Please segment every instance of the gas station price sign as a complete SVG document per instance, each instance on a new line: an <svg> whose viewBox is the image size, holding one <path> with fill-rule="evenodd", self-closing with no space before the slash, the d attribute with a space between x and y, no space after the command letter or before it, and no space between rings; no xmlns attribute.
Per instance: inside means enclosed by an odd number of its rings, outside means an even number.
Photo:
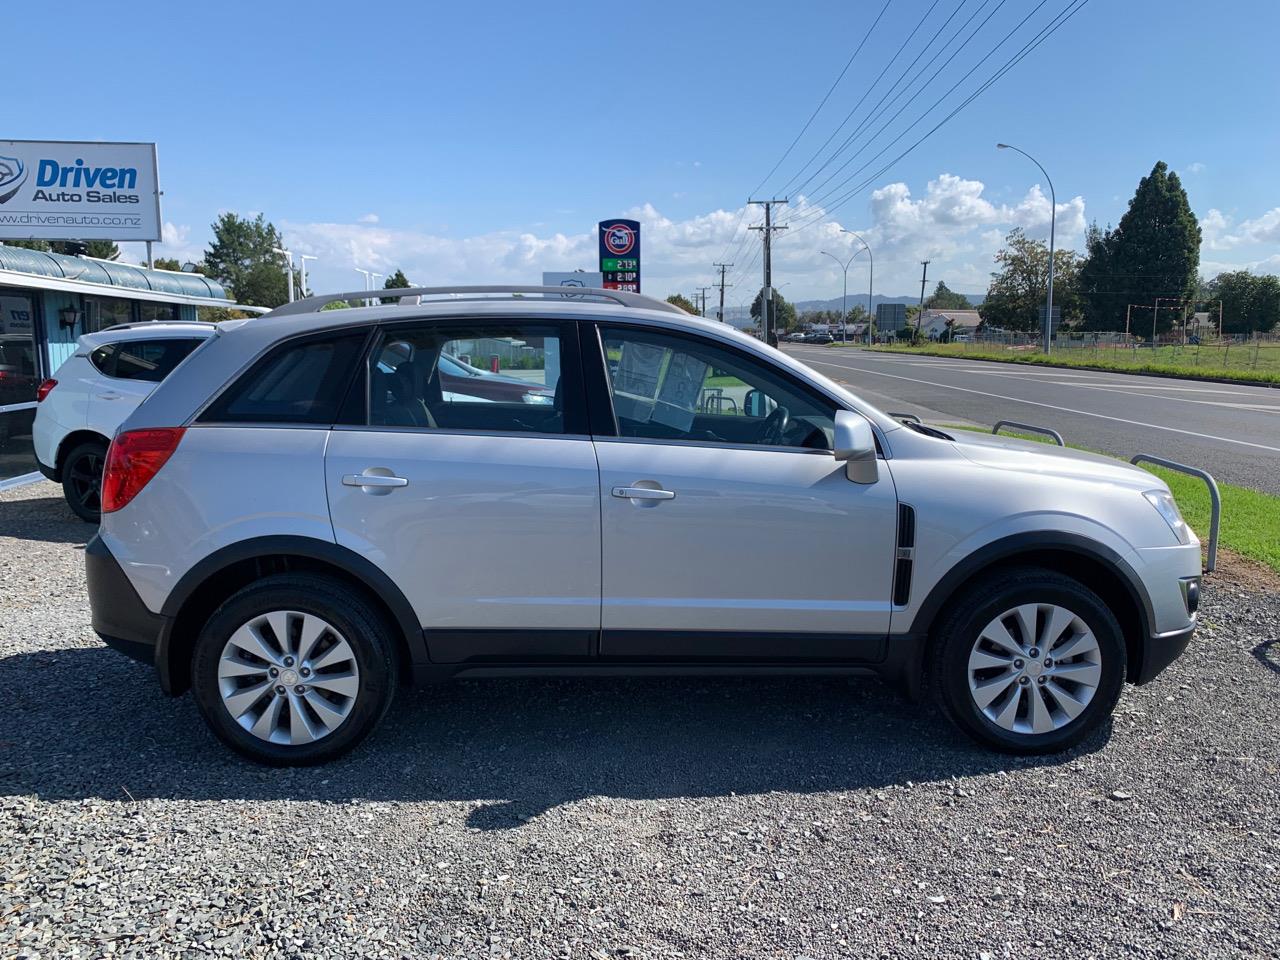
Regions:
<svg viewBox="0 0 1280 960"><path fill-rule="evenodd" d="M599 222L599 262L605 288L640 293L640 223L632 220L616 219Z"/></svg>

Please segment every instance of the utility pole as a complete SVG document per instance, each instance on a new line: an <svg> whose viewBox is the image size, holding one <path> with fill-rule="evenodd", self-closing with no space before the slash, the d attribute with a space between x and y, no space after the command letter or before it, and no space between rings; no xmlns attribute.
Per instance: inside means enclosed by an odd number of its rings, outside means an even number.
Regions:
<svg viewBox="0 0 1280 960"><path fill-rule="evenodd" d="M919 334L921 326L926 285L927 271L927 267L931 261L927 260L921 262L923 270L922 271L921 292L916 327L916 334Z"/></svg>
<svg viewBox="0 0 1280 960"><path fill-rule="evenodd" d="M307 271L306 262L309 260L317 260L318 256L301 254L299 255L300 265L300 295L304 298L308 296L307 291Z"/></svg>
<svg viewBox="0 0 1280 960"><path fill-rule="evenodd" d="M788 205L789 199L774 199L768 200L748 200L749 205L760 205L764 207L765 220L763 225L753 226L748 229L762 231L764 245L763 256L763 285L761 311L761 332L763 341L769 344L771 331L776 335L773 322L773 294L771 268L771 235L773 231L785 229L787 227L774 225L771 218L772 206L776 204Z"/></svg>
<svg viewBox="0 0 1280 960"><path fill-rule="evenodd" d="M720 322L724 322L724 306L725 290L726 286L733 286L725 283L726 270L735 265L732 263L716 263L713 266L719 269L720 277L718 285L719 287L719 306L716 319Z"/></svg>
<svg viewBox="0 0 1280 960"><path fill-rule="evenodd" d="M706 304L707 292L713 287L705 286L703 287L697 288L700 293L700 316L705 317L706 315Z"/></svg>

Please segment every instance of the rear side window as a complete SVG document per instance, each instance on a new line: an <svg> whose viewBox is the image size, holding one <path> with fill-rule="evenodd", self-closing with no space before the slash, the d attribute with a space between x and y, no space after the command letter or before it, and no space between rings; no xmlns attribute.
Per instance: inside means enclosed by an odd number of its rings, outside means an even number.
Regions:
<svg viewBox="0 0 1280 960"><path fill-rule="evenodd" d="M105 345L95 350L90 356L91 363L104 375L114 378L159 383L187 356L202 343L203 339L167 338L155 340L126 341Z"/></svg>
<svg viewBox="0 0 1280 960"><path fill-rule="evenodd" d="M200 418L201 422L278 423L333 424L336 420L366 338L362 332L285 343L275 348L219 396Z"/></svg>

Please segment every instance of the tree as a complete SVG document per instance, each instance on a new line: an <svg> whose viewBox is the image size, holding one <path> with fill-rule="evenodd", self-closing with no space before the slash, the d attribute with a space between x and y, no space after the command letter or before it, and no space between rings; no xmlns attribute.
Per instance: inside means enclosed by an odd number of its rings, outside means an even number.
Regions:
<svg viewBox="0 0 1280 960"><path fill-rule="evenodd" d="M50 242L42 239L30 239L20 240L15 239L4 241L5 245L12 247L33 250L41 252L50 252Z"/></svg>
<svg viewBox="0 0 1280 960"><path fill-rule="evenodd" d="M1135 302L1154 306L1157 298L1191 299L1196 290L1201 232L1178 176L1161 160L1141 182L1116 228L1102 231L1094 223L1087 238L1086 259L1080 270L1081 291L1085 306L1084 328L1096 330L1123 330L1127 306ZM1160 329L1168 329L1179 314L1177 310L1161 311Z"/></svg>
<svg viewBox="0 0 1280 960"><path fill-rule="evenodd" d="M226 286L237 301L250 305L275 308L287 301L287 280L280 257L272 249L282 246L282 237L275 227L260 213L252 220L229 212L221 215L212 226L214 241L205 252L202 272Z"/></svg>
<svg viewBox="0 0 1280 960"><path fill-rule="evenodd" d="M692 315L698 315L698 311L693 303L681 294L677 293L671 295L666 298L666 302L674 305Z"/></svg>
<svg viewBox="0 0 1280 960"><path fill-rule="evenodd" d="M176 271L181 271L181 263L175 258L153 257L153 267L157 269Z"/></svg>
<svg viewBox="0 0 1280 960"><path fill-rule="evenodd" d="M782 296L775 287L773 301L773 325L776 332L789 329L797 324L797 312L795 306L787 301ZM763 287L751 305L750 312L751 317L759 324L761 318L762 300L764 292Z"/></svg>
<svg viewBox="0 0 1280 960"><path fill-rule="evenodd" d="M992 273L992 280L986 298L978 309L982 321L986 324L1014 331L1035 332L1042 328L1042 312L1047 299L1048 249L1044 242L1028 238L1021 228L1016 228L1007 235L1004 248L996 254L995 261L999 269ZM1055 274L1054 303L1064 324L1077 322L1080 315L1080 302L1078 286L1079 258L1072 250L1056 250L1054 257Z"/></svg>
<svg viewBox="0 0 1280 960"><path fill-rule="evenodd" d="M933 293L925 302L925 308L930 309L949 310L972 309L972 305L966 297L949 289L944 282L939 281Z"/></svg>
<svg viewBox="0 0 1280 960"><path fill-rule="evenodd" d="M411 285L409 281L401 269L397 269L394 273L386 278L383 289L408 289ZM398 302L398 298L381 298L381 302L385 304Z"/></svg>
<svg viewBox="0 0 1280 960"><path fill-rule="evenodd" d="M1226 334L1250 334L1270 331L1280 323L1280 279L1273 275L1254 276L1246 270L1221 273L1208 285L1204 295L1209 299L1220 299L1222 303L1222 332Z"/></svg>

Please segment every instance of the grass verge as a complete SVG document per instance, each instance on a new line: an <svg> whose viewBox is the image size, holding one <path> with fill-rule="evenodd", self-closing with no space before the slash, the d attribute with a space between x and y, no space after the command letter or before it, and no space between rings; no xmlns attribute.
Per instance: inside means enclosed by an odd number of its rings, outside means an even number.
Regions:
<svg viewBox="0 0 1280 960"><path fill-rule="evenodd" d="M1232 484L1218 483L1222 506L1219 536L1219 544L1280 574L1280 497ZM1139 466L1167 483L1177 502L1184 518L1201 539L1207 542L1211 513L1209 493L1204 483L1198 479L1160 467L1144 464ZM1052 443L1050 439L1036 435L1002 431L1002 436L1013 436L1037 442ZM955 424L939 425L948 430L966 430L986 433L983 429ZM1068 444L1074 448L1098 453L1080 445Z"/></svg>
<svg viewBox="0 0 1280 960"><path fill-rule="evenodd" d="M900 353L1106 371L1160 375L1188 379L1228 380L1261 385L1280 386L1280 348L1270 344L1261 351L1257 366L1228 366L1232 355L1217 348L1204 348L1215 350L1214 355L1203 363L1196 363L1195 347L1178 348L1161 347L1153 359L1148 351L1117 351L1109 355L1107 350L1060 348L1052 356L1036 351L1017 351L964 343L918 346L879 345L869 349L879 352ZM1250 346L1237 346L1235 351L1247 362L1254 352Z"/></svg>

